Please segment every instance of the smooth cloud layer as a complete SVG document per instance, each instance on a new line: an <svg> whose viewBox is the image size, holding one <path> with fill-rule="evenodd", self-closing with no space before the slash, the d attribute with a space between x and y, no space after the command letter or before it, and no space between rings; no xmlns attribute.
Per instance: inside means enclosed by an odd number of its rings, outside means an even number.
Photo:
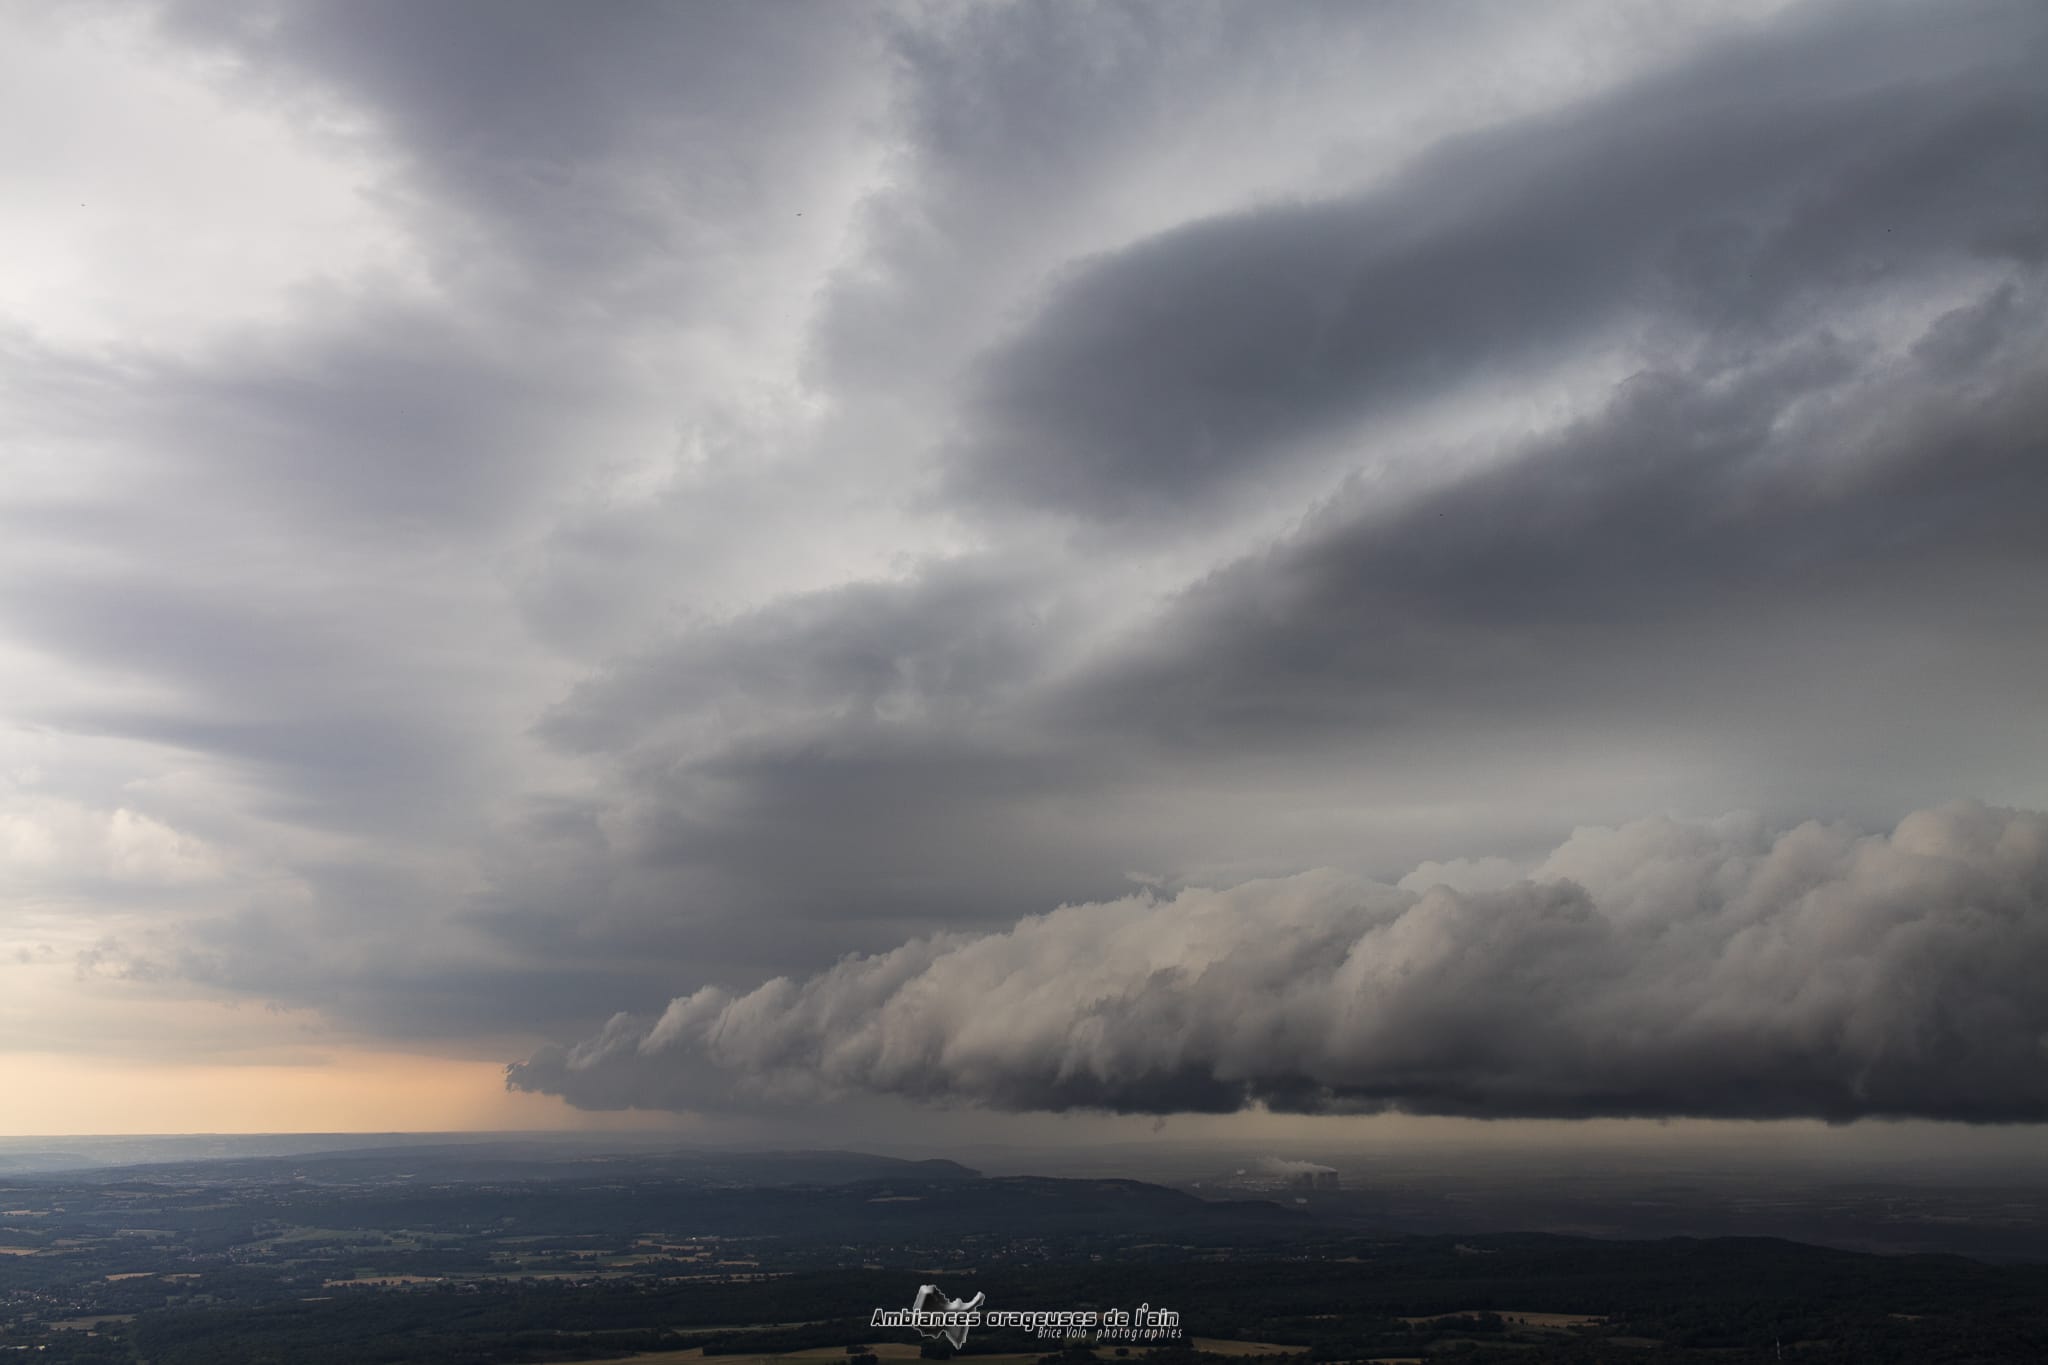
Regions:
<svg viewBox="0 0 2048 1365"><path fill-rule="evenodd" d="M1255 1105L1286 1111L1381 1110L1491 1117L1667 1116L1849 1119L1873 1116L1999 1121L2048 1119L2048 1003L2037 987L2048 966L2048 815L1961 804L1911 814L1887 837L1811 822L1772 838L1751 818L1689 824L1666 818L1576 833L1520 882L1495 891L1406 891L1329 872L1057 910L993 935L939 935L735 996L712 987L674 1001L657 1020L615 1019L599 1037L511 1068L509 1084L602 1104L675 1102L674 1076L724 1071L739 1090L788 1099L871 1091L924 1102L1014 1110L1227 1111Z"/></svg>
<svg viewBox="0 0 2048 1365"><path fill-rule="evenodd" d="M1982 61L1979 44L2022 17L1979 12L1981 27L1962 38L1894 16L1858 29L1794 19L1766 40L1750 39L1566 111L1451 140L1364 194L1301 204L1268 204L1168 231L1074 269L1023 333L990 353L976 413L982 433L961 464L962 483L999 504L1044 504L1084 519L1158 519L1297 455L1313 437L1504 378L1600 341L1608 329L1652 326L1668 341L1750 348L1811 328L1816 302L1839 314L1859 296L1976 259L2037 257L2043 101L2025 64ZM1899 79L1897 43L1921 43L1911 79Z"/></svg>

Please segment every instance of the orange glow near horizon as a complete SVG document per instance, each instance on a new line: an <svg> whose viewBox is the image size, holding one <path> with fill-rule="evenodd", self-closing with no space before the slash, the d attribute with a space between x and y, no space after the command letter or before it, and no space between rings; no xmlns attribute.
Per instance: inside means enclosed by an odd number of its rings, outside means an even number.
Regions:
<svg viewBox="0 0 2048 1365"><path fill-rule="evenodd" d="M595 1115L579 1111L552 1097L505 1091L501 1063L353 1049L326 1049L315 1063L185 1064L131 1061L42 1052L0 1053L0 1136L126 1135L130 1134L584 1130L674 1126L676 1117L645 1114Z"/></svg>

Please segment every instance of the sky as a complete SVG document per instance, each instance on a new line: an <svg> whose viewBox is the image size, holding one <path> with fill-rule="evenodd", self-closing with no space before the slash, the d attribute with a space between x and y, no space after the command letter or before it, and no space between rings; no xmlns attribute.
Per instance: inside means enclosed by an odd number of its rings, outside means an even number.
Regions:
<svg viewBox="0 0 2048 1365"><path fill-rule="evenodd" d="M916 1135L1370 1132L1909 1122L1937 1136L2048 1116L2048 84L2048 12L2030 0L1449 3L547 3L392 0L0 4L0 1134L595 1127Z"/></svg>

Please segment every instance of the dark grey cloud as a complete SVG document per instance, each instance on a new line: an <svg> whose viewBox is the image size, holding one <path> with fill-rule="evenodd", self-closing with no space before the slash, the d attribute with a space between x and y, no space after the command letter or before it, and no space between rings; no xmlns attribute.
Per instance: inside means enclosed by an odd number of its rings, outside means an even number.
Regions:
<svg viewBox="0 0 2048 1365"><path fill-rule="evenodd" d="M697 725L698 740L724 745L755 738L913 723L921 728L968 730L984 723L1031 683L1050 657L1059 627L1047 618L1057 603L1033 600L1028 583L995 567L953 562L899 583L861 583L788 597L730 620L705 623L582 684L542 722L545 735L572 747L611 749L647 737L650 725L666 721ZM715 724L704 725L706 710L716 710Z"/></svg>
<svg viewBox="0 0 2048 1365"><path fill-rule="evenodd" d="M793 952L824 961L883 932L910 932L938 917L1012 915L1074 893L1122 885L1126 850L1076 811L1075 799L1109 775L1034 722L1035 699L1058 666L1078 608L1009 565L941 562L896 583L854 585L790 597L720 623L706 623L586 680L540 722L550 742L605 763L617 777L608 853L646 879L647 893L584 908L585 917L615 915L614 933L715 942L727 963L784 961ZM548 916L496 919L496 930L521 937L544 931Z"/></svg>
<svg viewBox="0 0 2048 1365"><path fill-rule="evenodd" d="M165 5L160 13L168 32L229 56L253 93L291 105L337 101L386 136L408 164L403 194L450 252L443 266L451 278L502 271L501 287L543 286L528 302L558 320L638 313L654 296L671 307L693 302L755 233L793 233L818 161L842 149L820 109L843 115L869 78L872 15L849 7L816 14L794 4L711 4L683 9L634 1L572 10L544 3L371 4Z"/></svg>
<svg viewBox="0 0 2048 1365"><path fill-rule="evenodd" d="M2012 284L1936 319L1901 358L1871 355L1825 334L1734 364L1638 374L1619 387L1606 408L1498 464L1390 506L1367 484L1334 498L1293 538L1193 586L1122 661L1076 692L1077 715L1108 729L1144 724L1165 745L1256 743L1294 733L1319 743L1340 727L1414 721L1455 702L1499 715L1518 707L1656 705L1720 688L1776 650L1795 658L1888 643L1874 619L1889 619L1892 639L1942 640L1960 673L1976 672L1977 649L2042 616L2041 544L2026 510L2044 498L2044 336L2030 327L1993 350L1987 334L2012 307ZM1960 337L1976 353L1973 368L1957 376L1944 356ZM1692 688L1670 673L1673 664L1696 675Z"/></svg>
<svg viewBox="0 0 2048 1365"><path fill-rule="evenodd" d="M1071 267L1023 332L987 355L955 478L962 493L999 507L1030 503L1088 519L1141 520L1166 515L1254 478L1310 441L1376 414L1477 389L1619 326L1704 334L1721 347L1750 346L1969 259L2035 258L2048 203L2041 172L2048 108L2032 72L2043 48L2037 13L2004 4L1939 14L1825 12L1746 39L1596 101L1433 148L1403 174L1352 199L1268 205L1185 226Z"/></svg>
<svg viewBox="0 0 2048 1365"><path fill-rule="evenodd" d="M1491 892L1403 891L1327 874L1061 909L989 936L936 936L738 995L710 989L676 999L658 1019L616 1018L588 1042L510 1068L508 1083L605 1104L715 1105L712 1071L752 1094L814 1100L848 1090L1010 1110L1225 1111L1256 1104L1284 1110L1384 1110L1481 1116L1925 1117L1987 1122L2048 1120L2048 1010L2034 986L2048 962L2048 817L1965 804L1910 815L1887 838L1811 823L1772 837L1750 820L1687 825L1663 819L1576 834L1525 881Z"/></svg>

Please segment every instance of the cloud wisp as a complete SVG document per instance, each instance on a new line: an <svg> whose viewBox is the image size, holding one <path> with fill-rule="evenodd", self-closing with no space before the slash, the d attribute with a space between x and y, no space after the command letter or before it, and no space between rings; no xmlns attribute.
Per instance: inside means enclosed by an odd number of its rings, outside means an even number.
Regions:
<svg viewBox="0 0 2048 1365"><path fill-rule="evenodd" d="M1489 889L1401 889L1328 872L1054 910L992 935L936 935L737 995L711 987L677 999L654 1020L615 1019L600 1036L510 1068L509 1084L591 1103L676 1103L676 1075L690 1075L713 1105L717 1073L756 1097L811 1100L857 1091L990 1109L1136 1112L1381 1111L1490 1117L1930 1118L1969 1121L2048 1120L2048 1005L2037 986L2048 966L2048 815L1959 804L1912 814L1885 836L1811 822L1772 837L1752 818L1689 822L1665 818L1578 832L1521 880Z"/></svg>

